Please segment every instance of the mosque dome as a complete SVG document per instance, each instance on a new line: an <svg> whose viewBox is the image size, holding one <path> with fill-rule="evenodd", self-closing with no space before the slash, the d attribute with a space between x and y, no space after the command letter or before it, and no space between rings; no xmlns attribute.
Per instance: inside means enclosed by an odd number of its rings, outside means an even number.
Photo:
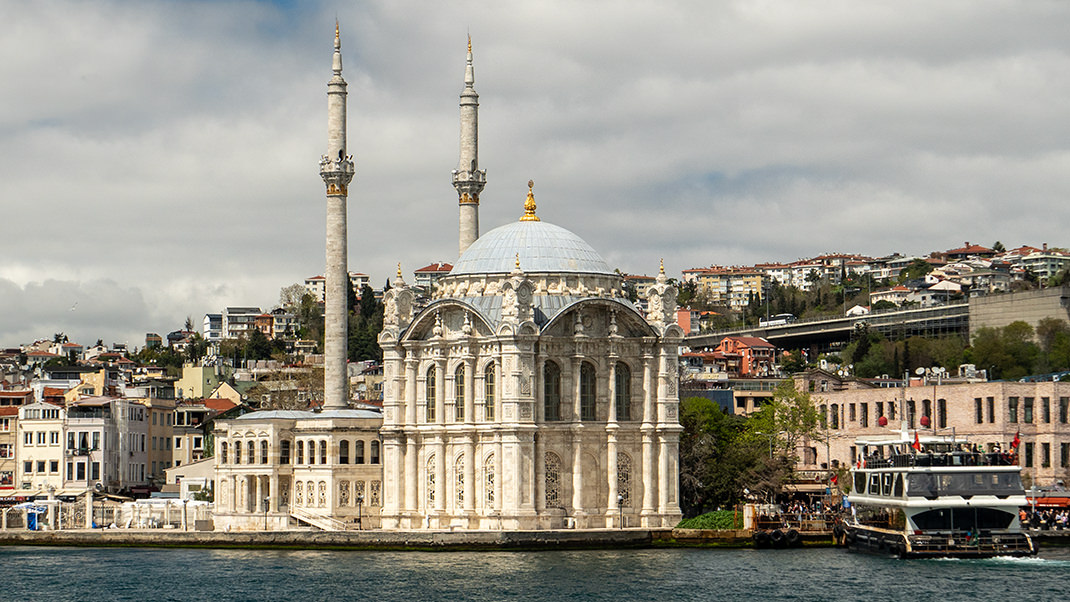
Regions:
<svg viewBox="0 0 1070 602"><path fill-rule="evenodd" d="M540 220L535 215L534 199L529 187L529 192L524 214L519 221L496 228L479 237L459 258L450 272L450 276L484 274L507 274L513 271L519 262L520 269L527 273L574 273L615 275L615 273L600 255L584 240L569 230Z"/></svg>

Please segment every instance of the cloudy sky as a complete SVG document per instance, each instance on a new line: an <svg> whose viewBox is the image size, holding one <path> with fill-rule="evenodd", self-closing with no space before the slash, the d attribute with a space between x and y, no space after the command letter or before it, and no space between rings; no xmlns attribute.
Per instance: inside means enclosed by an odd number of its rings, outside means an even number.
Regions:
<svg viewBox="0 0 1070 602"><path fill-rule="evenodd" d="M671 1L407 2L394 0L333 2L0 1L0 240L0 346L12 346L63 331L79 342L124 342L140 347L147 331L165 333L226 305L273 306L281 287L323 272L324 189L317 160L325 150L325 96L336 15L341 22L345 76L349 83L349 140L358 175L350 190L350 266L381 286L400 260L405 271L457 257L457 205L449 174L457 163L458 95L462 88L466 33L472 34L480 109L480 162L488 176L480 213L483 232L520 216L528 179L534 179L540 217L579 233L614 266L631 273L653 273L661 256L671 274L693 266L792 260L825 252L922 253L970 242L1070 246L1070 36L1070 3L1059 1Z"/></svg>

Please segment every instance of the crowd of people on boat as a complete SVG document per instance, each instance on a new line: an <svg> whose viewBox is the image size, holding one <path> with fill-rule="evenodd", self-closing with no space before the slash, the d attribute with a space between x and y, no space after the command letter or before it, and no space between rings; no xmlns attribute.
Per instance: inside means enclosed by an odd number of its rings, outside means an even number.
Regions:
<svg viewBox="0 0 1070 602"><path fill-rule="evenodd" d="M843 510L841 506L825 503L820 499L807 500L795 499L778 504L773 508L768 508L756 518L759 528L794 528L802 530L829 530L838 520Z"/></svg>
<svg viewBox="0 0 1070 602"><path fill-rule="evenodd" d="M1036 530L1067 530L1070 526L1070 510L1064 508L1060 509L1056 508L1043 508L1039 509L1027 508L1023 508L1019 512L1020 521L1023 527Z"/></svg>

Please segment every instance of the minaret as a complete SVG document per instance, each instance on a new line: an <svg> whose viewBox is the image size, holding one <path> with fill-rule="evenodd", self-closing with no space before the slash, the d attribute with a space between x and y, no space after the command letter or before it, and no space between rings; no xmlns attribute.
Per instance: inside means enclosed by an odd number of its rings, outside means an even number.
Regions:
<svg viewBox="0 0 1070 602"><path fill-rule="evenodd" d="M326 257L324 409L345 409L348 405L347 376L347 303L349 283L347 261L347 188L354 175L354 164L351 156L346 156L346 109L347 85L342 76L339 27L337 21L332 68L334 73L328 84L328 148L320 163L320 174L326 186L327 207L326 214Z"/></svg>
<svg viewBox="0 0 1070 602"><path fill-rule="evenodd" d="M478 95L474 89L474 74L470 36L469 35L465 79L465 86L460 95L460 155L458 167L453 173L453 185L458 192L460 216L459 227L459 253L463 254L467 249L479 236L478 214L479 196L486 183L485 170L478 170Z"/></svg>

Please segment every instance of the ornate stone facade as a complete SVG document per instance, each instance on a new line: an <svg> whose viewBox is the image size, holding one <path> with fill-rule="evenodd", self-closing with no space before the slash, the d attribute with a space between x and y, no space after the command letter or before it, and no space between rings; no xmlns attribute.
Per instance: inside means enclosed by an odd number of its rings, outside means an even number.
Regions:
<svg viewBox="0 0 1070 602"><path fill-rule="evenodd" d="M430 304L412 316L413 293L401 278L385 296L387 313L380 343L384 351L384 528L431 528L514 529L615 527L623 517L626 526L672 526L679 520L678 483L677 352L683 334L673 320L676 292L662 273L648 295L649 313L644 317L624 295L622 280L579 236L534 218L533 196L529 190L530 210L522 221L493 230L476 241L441 282Z"/></svg>

